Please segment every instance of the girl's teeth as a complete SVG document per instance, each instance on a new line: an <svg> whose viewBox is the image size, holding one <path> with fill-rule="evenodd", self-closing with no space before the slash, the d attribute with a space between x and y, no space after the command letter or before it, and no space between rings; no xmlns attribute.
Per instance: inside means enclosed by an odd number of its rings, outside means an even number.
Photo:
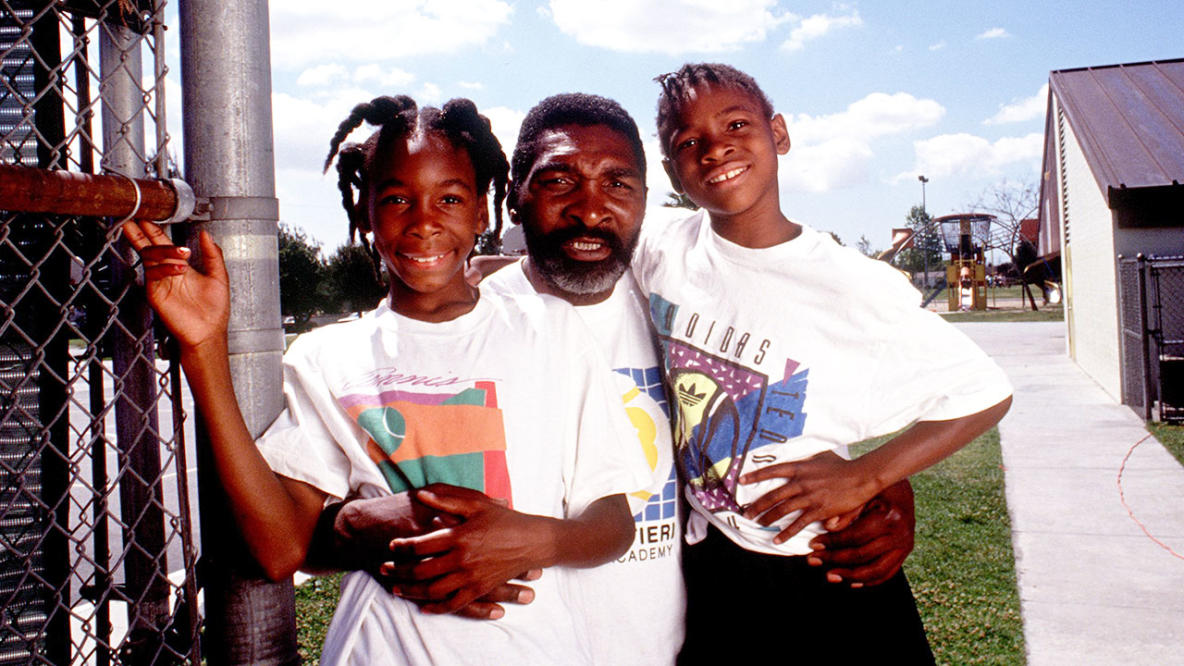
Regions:
<svg viewBox="0 0 1184 666"><path fill-rule="evenodd" d="M408 258L415 262L422 263L429 263L440 259L445 255L441 254L442 255L438 255L430 257L418 257L408 256Z"/></svg>
<svg viewBox="0 0 1184 666"><path fill-rule="evenodd" d="M730 179L738 175L744 171L744 168L735 168L737 169L730 170L709 180L710 183L719 183Z"/></svg>

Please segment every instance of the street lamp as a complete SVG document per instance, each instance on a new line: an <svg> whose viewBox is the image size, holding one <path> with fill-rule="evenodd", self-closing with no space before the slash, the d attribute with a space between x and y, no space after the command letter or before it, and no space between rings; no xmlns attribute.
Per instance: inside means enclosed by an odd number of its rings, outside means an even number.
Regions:
<svg viewBox="0 0 1184 666"><path fill-rule="evenodd" d="M923 284L926 290L929 288L928 254L928 241L929 223L926 208L926 190L925 185L930 181L925 175L918 175L918 180L920 181L922 189L922 205L923 233L921 240L924 271Z"/></svg>

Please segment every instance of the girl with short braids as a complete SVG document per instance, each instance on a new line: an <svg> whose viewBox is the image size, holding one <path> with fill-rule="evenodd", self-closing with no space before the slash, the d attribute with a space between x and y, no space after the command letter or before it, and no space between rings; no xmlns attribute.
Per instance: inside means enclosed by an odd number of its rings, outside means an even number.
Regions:
<svg viewBox="0 0 1184 666"><path fill-rule="evenodd" d="M594 341L573 308L556 298L504 296L469 285L463 273L476 239L488 226L490 184L499 228L508 165L489 123L469 100L452 100L441 109L419 107L408 97L381 97L355 107L333 136L326 170L335 157L351 238L356 234L390 275L387 299L357 320L322 327L296 338L284 356L284 410L257 441L242 419L231 384L226 337L231 295L220 250L205 231L199 235L199 259L190 266L190 249L176 246L151 222L127 223L124 233L143 258L148 299L180 343L182 363L208 429L217 468L245 542L269 579L285 579L306 562L318 517L327 502L351 498L391 500L407 512L384 566L397 597L363 570L344 576L340 601L321 656L324 664L588 663L590 653L570 568L594 566L618 557L631 543L633 524L624 494L644 488L650 473ZM497 608L490 622L455 614L528 571L554 567L533 584L533 602ZM364 122L378 128L360 145L345 142Z"/></svg>

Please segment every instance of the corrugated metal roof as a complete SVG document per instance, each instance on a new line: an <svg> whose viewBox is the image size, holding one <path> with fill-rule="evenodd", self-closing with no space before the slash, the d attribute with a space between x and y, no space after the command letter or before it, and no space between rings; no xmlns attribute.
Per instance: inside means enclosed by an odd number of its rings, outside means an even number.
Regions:
<svg viewBox="0 0 1184 666"><path fill-rule="evenodd" d="M1184 182L1184 59L1052 71L1050 77L1050 86L1081 145L1094 176L1113 209L1116 191L1178 185Z"/></svg>

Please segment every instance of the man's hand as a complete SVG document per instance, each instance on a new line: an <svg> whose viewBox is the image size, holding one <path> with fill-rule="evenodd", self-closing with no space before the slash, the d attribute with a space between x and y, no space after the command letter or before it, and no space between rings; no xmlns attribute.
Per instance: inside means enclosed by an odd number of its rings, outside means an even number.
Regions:
<svg viewBox="0 0 1184 666"><path fill-rule="evenodd" d="M396 539L422 535L434 530L458 525L460 521L456 516L438 511L414 499L409 492L371 499L356 499L331 505L323 510L318 522L305 568L316 571L333 570L366 570L388 590L400 582L383 573L383 564L392 559L391 543ZM489 593L456 611L458 615L475 619L497 619L505 615L501 603L529 604L534 598L534 590L524 585L506 583L492 589ZM489 498L476 490L438 485L433 487L442 492L476 500ZM517 578L524 581L536 580L543 573L537 569L520 574Z"/></svg>
<svg viewBox="0 0 1184 666"><path fill-rule="evenodd" d="M827 579L831 582L848 582L853 588L883 583L897 573L914 546L915 514L912 488L907 481L902 481L886 489L871 500L853 523L844 529L819 535L810 542L815 551L806 560L811 566L827 566Z"/></svg>
<svg viewBox="0 0 1184 666"><path fill-rule="evenodd" d="M392 590L400 596L417 601L426 613L454 613L480 599L484 600L499 587L504 596L493 600L523 601L521 586L506 585L510 579L530 576L532 571L549 565L553 557L552 519L520 513L507 508L504 504L481 494L449 486L434 484L416 491L416 499L433 509L458 517L462 522L420 536L395 539L391 544L394 561L383 565L382 574L393 582Z"/></svg>
<svg viewBox="0 0 1184 666"><path fill-rule="evenodd" d="M857 461L848 461L830 451L824 451L806 459L770 465L742 475L738 481L744 485L774 479L784 479L785 483L761 496L745 508L744 516L766 526L795 511L800 511L799 515L773 539L774 543L783 543L811 523L843 516L858 509L876 494L873 481L863 474L862 465Z"/></svg>

